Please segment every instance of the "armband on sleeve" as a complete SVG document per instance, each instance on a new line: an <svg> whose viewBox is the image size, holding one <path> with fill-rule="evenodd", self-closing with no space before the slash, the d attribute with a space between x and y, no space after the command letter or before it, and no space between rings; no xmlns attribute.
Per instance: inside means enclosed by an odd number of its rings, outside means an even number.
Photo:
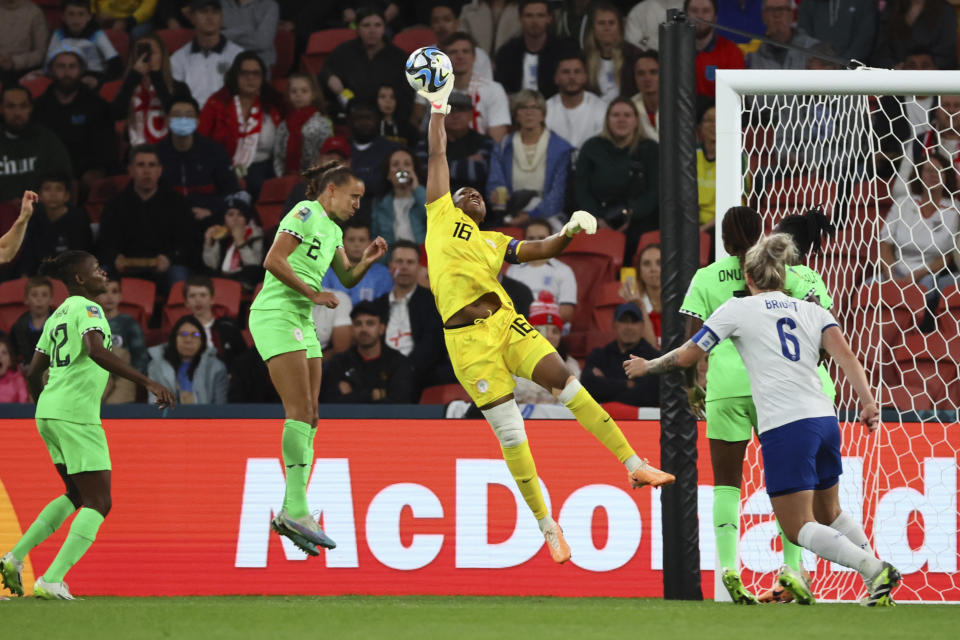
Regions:
<svg viewBox="0 0 960 640"><path fill-rule="evenodd" d="M510 264L519 264L520 262L518 255L519 248L523 242L516 239L511 239L508 244L506 250L504 257L504 261Z"/></svg>

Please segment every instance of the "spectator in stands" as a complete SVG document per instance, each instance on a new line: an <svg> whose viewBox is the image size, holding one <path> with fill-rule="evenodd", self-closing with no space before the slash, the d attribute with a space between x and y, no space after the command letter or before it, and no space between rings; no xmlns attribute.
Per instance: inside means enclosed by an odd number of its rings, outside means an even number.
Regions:
<svg viewBox="0 0 960 640"><path fill-rule="evenodd" d="M322 351L322 358L329 358L350 348L352 341L351 329L352 325L350 315L354 305L345 291L333 291L338 301L337 307L332 309L324 305L315 305L312 313L318 341Z"/></svg>
<svg viewBox="0 0 960 640"><path fill-rule="evenodd" d="M321 283L324 290L331 291L343 291L349 296L353 306L362 301L371 301L387 294L393 289L394 283L389 269L380 262L373 264L361 280L353 287L348 289L343 286L332 269L328 269ZM344 225L343 236L343 242L344 250L352 265L359 262L365 248L371 243L371 233L369 228L353 218Z"/></svg>
<svg viewBox="0 0 960 640"><path fill-rule="evenodd" d="M713 97L715 93L715 73L717 69L743 69L745 63L743 53L731 40L718 33L714 27L700 23L695 23L695 33L697 53L696 60L696 90L698 95ZM713 23L717 23L717 0L684 0L684 10L689 16Z"/></svg>
<svg viewBox="0 0 960 640"><path fill-rule="evenodd" d="M549 259L525 262L509 266L505 275L526 285L535 299L540 300L543 292L548 292L554 304L559 304L556 312L566 324L572 320L578 299L578 292L575 274L569 266L554 257ZM549 223L543 220L533 219L526 225L524 237L527 241L543 240L554 232Z"/></svg>
<svg viewBox="0 0 960 640"><path fill-rule="evenodd" d="M947 259L956 248L956 239L960 229L960 216L952 200L957 188L956 174L947 158L936 152L931 152L925 160L919 162L909 183L910 194L896 201L888 213L880 235L880 270L882 280L903 279L914 282L930 292L927 299L928 309L935 308L939 292L956 282L956 276L948 270Z"/></svg>
<svg viewBox="0 0 960 640"><path fill-rule="evenodd" d="M581 373L580 366L576 359L567 354L566 346L562 340L562 330L565 320L560 314L558 306L549 292L543 291L536 302L532 303L527 319L529 324L535 329L555 348L573 376L579 378ZM528 379L514 376L516 383L514 394L517 403L524 404L561 404L557 398L548 390Z"/></svg>
<svg viewBox="0 0 960 640"><path fill-rule="evenodd" d="M887 96L878 96L880 109L872 116L874 132L879 142L881 154L877 163L877 175L884 180L888 180L897 170L896 164L900 161L904 150L915 138L922 139L931 128L931 121L935 114L935 108L938 102L935 96ZM906 70L937 70L931 52L924 48L917 48L908 52L902 62L902 68Z"/></svg>
<svg viewBox="0 0 960 640"><path fill-rule="evenodd" d="M395 284L392 291L373 300L379 315L386 320L386 332L385 337L387 345L408 357L414 380L414 390L418 393L425 386L453 381L452 374L443 340L442 323L430 290L417 284L420 254L420 248L412 242L400 240L392 245L389 266Z"/></svg>
<svg viewBox="0 0 960 640"><path fill-rule="evenodd" d="M437 43L443 42L455 32L460 30L460 21L457 15L461 4L458 0L439 0L432 5L429 26L434 33ZM478 45L475 49L475 61L472 72L493 81L493 70L492 63L489 53Z"/></svg>
<svg viewBox="0 0 960 640"><path fill-rule="evenodd" d="M67 149L74 172L80 182L81 201L85 200L86 195L93 183L107 175L113 175L117 167L115 133L108 105L95 90L91 89L81 81L84 70L84 61L74 50L62 50L54 54L50 60L49 69L53 84L37 99L34 111L35 120L50 129Z"/></svg>
<svg viewBox="0 0 960 640"><path fill-rule="evenodd" d="M246 180L246 190L256 199L263 182L274 176L272 156L277 129L283 117L283 97L266 80L267 67L254 51L245 51L237 56L225 76L225 86L210 96L200 114L198 129L199 133L222 145L232 158L233 169L237 176Z"/></svg>
<svg viewBox="0 0 960 640"><path fill-rule="evenodd" d="M943 95L935 98L932 110L932 127L922 134L918 134L913 140L894 152L894 157L902 155L899 159L898 175L891 181L890 190L891 197L901 198L907 195L911 188L910 181L916 177L916 167L932 152L953 159L953 169L960 171L960 95Z"/></svg>
<svg viewBox="0 0 960 640"><path fill-rule="evenodd" d="M647 342L659 348L662 330L661 277L660 258L661 252L659 244L654 243L648 245L642 249L637 257L635 265L639 277L632 283L625 281L621 284L620 294L626 302L633 303L644 311L644 317L642 321L645 325L643 336Z"/></svg>
<svg viewBox="0 0 960 640"><path fill-rule="evenodd" d="M247 346L236 320L227 316L215 316L213 308L215 289L211 278L200 275L191 275L183 283L183 296L186 307L205 333L206 345L214 350L217 357L230 369L236 356L246 350Z"/></svg>
<svg viewBox="0 0 960 640"><path fill-rule="evenodd" d="M889 0L881 13L871 63L875 66L891 68L905 57L906 53L919 47L930 50L937 69L955 69L957 65L957 16L952 7L944 0Z"/></svg>
<svg viewBox="0 0 960 640"><path fill-rule="evenodd" d="M129 354L129 363L139 371L145 373L149 358L144 334L140 324L131 316L120 312L120 306L123 300L122 295L122 287L120 279L114 276L108 276L106 291L97 298L97 302L101 305L109 324L112 336L113 346L125 349ZM135 385L130 388L135 389Z"/></svg>
<svg viewBox="0 0 960 640"><path fill-rule="evenodd" d="M765 0L740 0L736 2L718 2L718 12L717 23L754 34L764 33L766 28L763 20L762 9ZM736 43L748 43L753 44L748 36L727 32L730 39Z"/></svg>
<svg viewBox="0 0 960 640"><path fill-rule="evenodd" d="M637 90L634 78L634 70L636 59L640 52L638 48L624 40L622 15L618 7L607 0L600 0L591 6L584 43L589 81L588 88L596 93L608 102L619 96L633 96Z"/></svg>
<svg viewBox="0 0 960 640"><path fill-rule="evenodd" d="M157 0L90 0L100 24L107 28L129 32L131 36L135 38L149 32L152 27L152 19Z"/></svg>
<svg viewBox="0 0 960 640"><path fill-rule="evenodd" d="M162 167L161 182L186 198L191 207L194 218L203 228L221 220L226 208L225 195L236 194L240 190L236 175L231 168L231 160L223 146L197 133L199 110L197 102L188 94L173 97L168 113L170 135L155 146Z"/></svg>
<svg viewBox="0 0 960 640"><path fill-rule="evenodd" d="M557 90L554 78L557 62L564 49L572 45L556 39L549 31L551 20L547 0L520 0L517 5L520 16L521 34L504 43L497 52L495 77L509 95L524 89L537 91L546 98L553 96Z"/></svg>
<svg viewBox="0 0 960 640"><path fill-rule="evenodd" d="M558 59L554 80L559 92L546 101L546 127L574 146L572 154L574 160L579 149L587 139L599 134L602 130L607 104L596 94L585 89L587 84L586 62L580 51L568 51Z"/></svg>
<svg viewBox="0 0 960 640"><path fill-rule="evenodd" d="M175 392L178 404L226 404L229 379L226 366L217 358L214 346L208 346L207 336L201 324L195 317L188 315L182 317L174 324L167 342L148 349L150 360L147 370L147 375ZM148 393L148 403L153 404L156 398Z"/></svg>
<svg viewBox="0 0 960 640"><path fill-rule="evenodd" d="M126 120L128 137L131 145L156 144L168 134L167 114L174 95L190 94L187 85L173 79L168 53L162 40L155 34L150 33L137 38L131 45L126 72L121 86L113 100L112 111L114 121Z"/></svg>
<svg viewBox="0 0 960 640"><path fill-rule="evenodd" d="M243 52L243 48L225 37L221 32L223 14L220 0L191 0L186 13L193 25L195 37L192 41L179 49L171 55L170 62L173 78L186 84L201 109L210 96L224 86L224 73L229 69L237 55Z"/></svg>
<svg viewBox="0 0 960 640"><path fill-rule="evenodd" d="M379 89L384 85L392 86L398 99L397 110L397 119L410 118L413 94L404 77L403 70L407 54L386 39L384 15L377 8L366 6L357 10L357 38L343 43L336 47L325 60L322 75L326 87L336 95L342 107L355 98L370 103L375 103Z"/></svg>
<svg viewBox="0 0 960 640"><path fill-rule="evenodd" d="M617 97L608 108L603 132L585 143L578 156L576 167L575 189L578 206L592 212L603 225L626 232L625 256L632 256L641 233L659 228L658 208L659 204L659 159L657 143L643 138L639 125L639 116L632 100Z"/></svg>
<svg viewBox="0 0 960 640"><path fill-rule="evenodd" d="M615 309L613 327L616 334L615 340L603 347L594 349L587 357L581 377L581 381L586 389L600 402L618 402L632 406L659 407L659 380L628 379L623 369L623 363L631 354L646 358L657 357L661 354L643 337L644 327L642 310L635 304L627 302L620 305Z"/></svg>
<svg viewBox="0 0 960 640"><path fill-rule="evenodd" d="M652 50L641 52L634 65L634 77L639 91L631 98L637 109L643 137L658 142L660 117L659 108L659 75L660 69L658 52Z"/></svg>
<svg viewBox="0 0 960 640"><path fill-rule="evenodd" d="M383 340L386 326L375 303L363 301L356 305L351 312L353 346L346 351L332 357L325 367L320 401L346 403L381 403L397 404L413 402L411 369L408 359L398 351L386 345Z"/></svg>
<svg viewBox="0 0 960 640"><path fill-rule="evenodd" d="M325 113L325 104L322 92L313 74L296 72L290 75L287 80L287 100L289 109L285 119L278 127L273 150L273 158L274 172L276 176L298 174L313 165L316 155L316 151L333 133L333 124Z"/></svg>
<svg viewBox="0 0 960 640"><path fill-rule="evenodd" d="M413 148L417 143L420 137L418 130L407 120L397 118L396 110L397 106L397 100L395 88L386 84L378 89L376 102L380 117L379 134L388 140L407 148Z"/></svg>
<svg viewBox="0 0 960 640"><path fill-rule="evenodd" d="M830 44L840 58L857 60L866 63L870 56L876 31L877 11L877 2L873 0L848 0L842 3L831 0L805 0L799 6L797 17L798 26L815 39Z"/></svg>
<svg viewBox="0 0 960 640"><path fill-rule="evenodd" d="M224 37L237 44L246 51L254 51L262 62L264 82L269 76L269 71L276 61L275 40L279 15L278 4L273 0L221 0L223 32Z"/></svg>
<svg viewBox="0 0 960 640"><path fill-rule="evenodd" d="M552 12L555 35L559 38L570 38L574 40L582 47L588 16L590 0L562 0L555 5Z"/></svg>
<svg viewBox="0 0 960 640"><path fill-rule="evenodd" d="M2 94L2 112L3 122L0 128L0 193L0 202L19 200L24 191L38 189L40 178L45 175L59 174L72 177L72 170L68 152L52 131L46 127L31 121L33 105L29 92L22 86L12 85L4 88Z"/></svg>
<svg viewBox="0 0 960 640"><path fill-rule="evenodd" d="M701 102L698 106L698 122L697 135L700 143L697 150L697 168L698 190L699 218L700 230L709 233L714 237L716 220L715 204L716 190L716 138L715 107L712 100L708 102Z"/></svg>
<svg viewBox="0 0 960 640"><path fill-rule="evenodd" d="M348 107L348 122L352 134L350 142L350 165L355 175L364 182L365 190L358 213L359 218L369 223L370 209L374 196L382 190L382 165L398 146L377 133L379 129L379 112L373 104L357 99L352 101Z"/></svg>
<svg viewBox="0 0 960 640"><path fill-rule="evenodd" d="M7 87L12 85L25 73L42 65L49 36L49 32L45 18L40 8L28 0L3 0L0 4L0 85Z"/></svg>
<svg viewBox="0 0 960 640"><path fill-rule="evenodd" d="M515 0L505 0L498 2L491 0L472 0L463 6L460 12L460 25L462 32L470 35L475 46L479 46L495 57L499 48L507 42L521 33L518 8Z"/></svg>
<svg viewBox="0 0 960 640"><path fill-rule="evenodd" d="M74 52L81 58L83 65L83 83L95 90L101 82L119 78L123 70L123 62L107 35L93 18L89 0L64 0L61 26L53 32L46 54L47 69L58 52L66 50Z"/></svg>
<svg viewBox="0 0 960 640"><path fill-rule="evenodd" d="M817 44L817 40L805 33L802 29L793 27L794 13L792 0L762 0L762 15L766 30L765 35L769 40L805 49ZM745 67L751 69L806 69L809 61L807 54L796 50L790 50L764 43L745 57Z"/></svg>
<svg viewBox="0 0 960 640"><path fill-rule="evenodd" d="M195 226L188 201L172 189L159 183L162 170L155 148L147 144L132 148L129 169L131 180L127 187L106 203L101 220L98 255L105 267L125 276L153 279L164 292L175 282L185 279L191 265L195 263L195 254L200 240L194 238Z"/></svg>
<svg viewBox="0 0 960 640"><path fill-rule="evenodd" d="M48 278L41 276L34 276L27 280L24 293L24 302L28 310L18 317L12 326L9 335L9 343L12 356L15 362L27 365L31 359L45 323L53 310L53 285Z"/></svg>
<svg viewBox="0 0 960 640"><path fill-rule="evenodd" d="M471 99L466 93L454 90L448 101L451 110L444 120L444 126L447 136L447 157L450 174L451 193L462 187L470 186L485 194L494 144L493 139L470 128L474 111ZM417 155L421 165L425 165L427 158L427 143L425 139L418 144Z"/></svg>
<svg viewBox="0 0 960 640"><path fill-rule="evenodd" d="M522 226L532 219L545 219L559 229L568 216L563 210L567 176L573 147L566 140L545 128L546 103L542 95L533 90L521 90L513 97L512 116L519 130L508 135L495 147L487 187L488 197L495 209L505 210L505 223Z"/></svg>
<svg viewBox="0 0 960 640"><path fill-rule="evenodd" d="M391 246L398 240L407 240L419 245L425 243L426 229L426 191L419 178L421 172L412 153L404 147L393 151L383 166L382 192L373 202L371 220L371 233L372 237L381 236Z"/></svg>
<svg viewBox="0 0 960 640"><path fill-rule="evenodd" d="M4 337L0 337L0 403L27 403L31 401L25 378L16 365L11 356L9 341Z"/></svg>
<svg viewBox="0 0 960 640"><path fill-rule="evenodd" d="M683 0L643 0L642 2L636 3L627 15L624 36L626 41L645 51L657 51L659 47L659 25L665 21L667 9L681 9L685 4Z"/></svg>
<svg viewBox="0 0 960 640"><path fill-rule="evenodd" d="M66 176L49 175L41 179L39 191L39 206L29 222L18 267L19 272L25 275L35 275L43 259L55 256L67 250L81 250L90 252L94 249L89 217L85 210L69 203L71 198L69 180Z"/></svg>
<svg viewBox="0 0 960 640"><path fill-rule="evenodd" d="M505 91L499 83L473 74L476 43L472 36L464 32L456 32L441 43L444 52L449 56L455 76L455 89L465 93L469 96L474 108L470 127L482 134L487 134L497 143L507 134L510 123L509 105Z"/></svg>
<svg viewBox="0 0 960 640"><path fill-rule="evenodd" d="M205 232L202 256L204 265L218 277L229 278L239 281L247 292L252 292L258 283L262 281L264 274L262 263L264 256L264 239L262 231L253 220L248 195L243 191L228 198L223 225L211 225Z"/></svg>

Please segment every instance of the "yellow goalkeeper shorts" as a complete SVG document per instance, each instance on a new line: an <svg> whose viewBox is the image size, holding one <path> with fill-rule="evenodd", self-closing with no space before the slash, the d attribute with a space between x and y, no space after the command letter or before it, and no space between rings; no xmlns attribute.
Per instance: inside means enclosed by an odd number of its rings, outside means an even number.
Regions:
<svg viewBox="0 0 960 640"><path fill-rule="evenodd" d="M513 375L531 379L535 367L542 358L556 351L549 341L528 323L524 316L511 309L500 308L491 316L467 326L444 330L446 345L456 377L479 408L513 392L515 385Z"/></svg>

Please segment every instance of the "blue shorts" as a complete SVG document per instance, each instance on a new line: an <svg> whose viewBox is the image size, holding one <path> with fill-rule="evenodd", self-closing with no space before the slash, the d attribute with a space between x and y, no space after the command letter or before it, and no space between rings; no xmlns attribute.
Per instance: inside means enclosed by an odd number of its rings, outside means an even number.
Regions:
<svg viewBox="0 0 960 640"><path fill-rule="evenodd" d="M837 419L833 416L798 420L764 432L759 436L763 461L766 490L771 497L809 490L823 490L834 486L842 473L841 444L841 435Z"/></svg>

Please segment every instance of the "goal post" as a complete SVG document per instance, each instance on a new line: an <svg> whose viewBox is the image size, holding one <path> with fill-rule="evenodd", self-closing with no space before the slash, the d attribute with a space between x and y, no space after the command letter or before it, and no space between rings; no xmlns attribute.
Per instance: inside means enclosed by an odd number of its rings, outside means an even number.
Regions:
<svg viewBox="0 0 960 640"><path fill-rule="evenodd" d="M937 97L960 94L960 71L901 71L867 69L812 71L717 70L716 75L716 256L726 256L719 230L725 210L747 202L761 213L767 232L786 215L799 214L820 205L839 229L818 255L811 253L806 262L824 277L837 319L868 374L883 409L881 430L870 436L856 422L857 399L835 365L828 366L837 390L836 406L842 423L845 472L839 484L843 509L861 520L877 554L900 568L905 577L898 601L960 602L958 480L960 441L957 407L960 402L960 260L956 261L960 222L960 101ZM741 506L740 553L744 582L754 593L767 589L782 559L771 507L764 490L758 443L754 440L748 447ZM855 600L864 594L857 574L804 553L804 565L814 576L814 591L825 600ZM889 276L882 267L881 250L894 252L896 262ZM927 265L936 272L923 276Z"/></svg>

